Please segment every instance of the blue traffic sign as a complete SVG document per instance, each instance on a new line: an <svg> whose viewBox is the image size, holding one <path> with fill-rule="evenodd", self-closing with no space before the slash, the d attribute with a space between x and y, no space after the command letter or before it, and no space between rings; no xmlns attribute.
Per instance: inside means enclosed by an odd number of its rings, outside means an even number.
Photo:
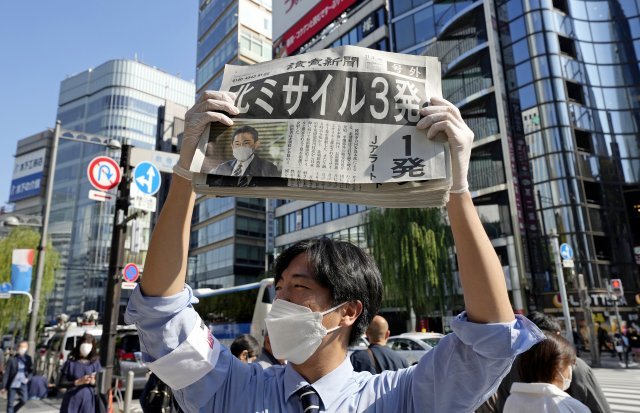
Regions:
<svg viewBox="0 0 640 413"><path fill-rule="evenodd" d="M574 252L572 248L569 244L565 243L562 243L560 247L560 254L563 260L572 260L574 256Z"/></svg>
<svg viewBox="0 0 640 413"><path fill-rule="evenodd" d="M149 162L145 161L140 163L135 167L133 175L134 177L134 183L141 192L147 195L153 195L157 193L161 184L161 176L157 167Z"/></svg>
<svg viewBox="0 0 640 413"><path fill-rule="evenodd" d="M0 293L7 293L12 290L12 286L10 283L6 282L0 284Z"/></svg>

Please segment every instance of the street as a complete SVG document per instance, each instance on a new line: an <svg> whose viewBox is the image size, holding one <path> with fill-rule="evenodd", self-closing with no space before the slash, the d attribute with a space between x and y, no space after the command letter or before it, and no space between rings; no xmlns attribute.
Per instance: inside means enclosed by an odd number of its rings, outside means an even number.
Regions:
<svg viewBox="0 0 640 413"><path fill-rule="evenodd" d="M640 412L640 368L635 368L624 369L622 368L596 368L594 372L614 413Z"/></svg>
<svg viewBox="0 0 640 413"><path fill-rule="evenodd" d="M32 400L23 408L19 410L19 412L40 413L48 413L59 412L62 399L63 398L59 397L57 398L38 400ZM132 408L128 411L131 413L142 413L142 410L140 406L139 401L134 399L132 402ZM0 412L6 412L6 396L2 395L0 398Z"/></svg>

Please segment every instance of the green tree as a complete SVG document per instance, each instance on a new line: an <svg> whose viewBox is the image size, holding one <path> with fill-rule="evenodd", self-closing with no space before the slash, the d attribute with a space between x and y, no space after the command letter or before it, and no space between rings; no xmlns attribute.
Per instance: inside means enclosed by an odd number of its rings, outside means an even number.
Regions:
<svg viewBox="0 0 640 413"><path fill-rule="evenodd" d="M32 292L35 279L38 256L37 249L40 239L40 233L30 228L17 227L11 231L7 237L0 240L0 283L11 281L11 270L12 254L14 249L36 249L32 279ZM21 322L25 332L28 325L28 298L23 295L12 295L10 299L0 299L0 334L7 334L11 324ZM48 243L45 256L45 268L43 276L40 305L39 309L32 309L38 312L38 319L41 327L43 322L48 298L54 286L54 273L59 263L59 253Z"/></svg>
<svg viewBox="0 0 640 413"><path fill-rule="evenodd" d="M370 211L367 229L372 254L380 269L384 285L384 306L393 307L398 306L403 307L411 314L426 315L437 309L444 315L445 307L453 304L450 297L445 297L445 291L453 291L449 254L452 238L440 209L433 208L429 209L374 209Z"/></svg>

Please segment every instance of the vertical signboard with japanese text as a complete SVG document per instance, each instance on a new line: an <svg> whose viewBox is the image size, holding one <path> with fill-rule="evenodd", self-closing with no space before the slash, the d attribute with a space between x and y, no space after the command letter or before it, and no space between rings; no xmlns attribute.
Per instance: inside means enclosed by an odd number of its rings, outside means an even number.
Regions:
<svg viewBox="0 0 640 413"><path fill-rule="evenodd" d="M44 148L16 157L14 165L14 169L11 184L9 202L14 202L41 194L41 187L43 183L43 175L46 153L46 149Z"/></svg>

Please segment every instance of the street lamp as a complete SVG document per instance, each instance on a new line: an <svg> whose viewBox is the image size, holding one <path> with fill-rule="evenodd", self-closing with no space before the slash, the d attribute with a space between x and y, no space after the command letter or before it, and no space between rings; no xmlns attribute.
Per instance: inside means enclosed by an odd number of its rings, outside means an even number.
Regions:
<svg viewBox="0 0 640 413"><path fill-rule="evenodd" d="M61 128L61 122L57 120L52 140L50 157L46 187L46 191L42 223L42 227L40 241L37 248L38 254L38 259L35 283L33 297L33 305L34 311L31 312L28 335L29 355L33 357L35 353L35 342L42 284L45 265L45 255L52 199L53 187L54 184L58 145L61 138L73 141L79 140L66 138L60 136ZM105 146L111 149L122 149L121 143L115 139L111 139L107 142L85 141L89 143Z"/></svg>

